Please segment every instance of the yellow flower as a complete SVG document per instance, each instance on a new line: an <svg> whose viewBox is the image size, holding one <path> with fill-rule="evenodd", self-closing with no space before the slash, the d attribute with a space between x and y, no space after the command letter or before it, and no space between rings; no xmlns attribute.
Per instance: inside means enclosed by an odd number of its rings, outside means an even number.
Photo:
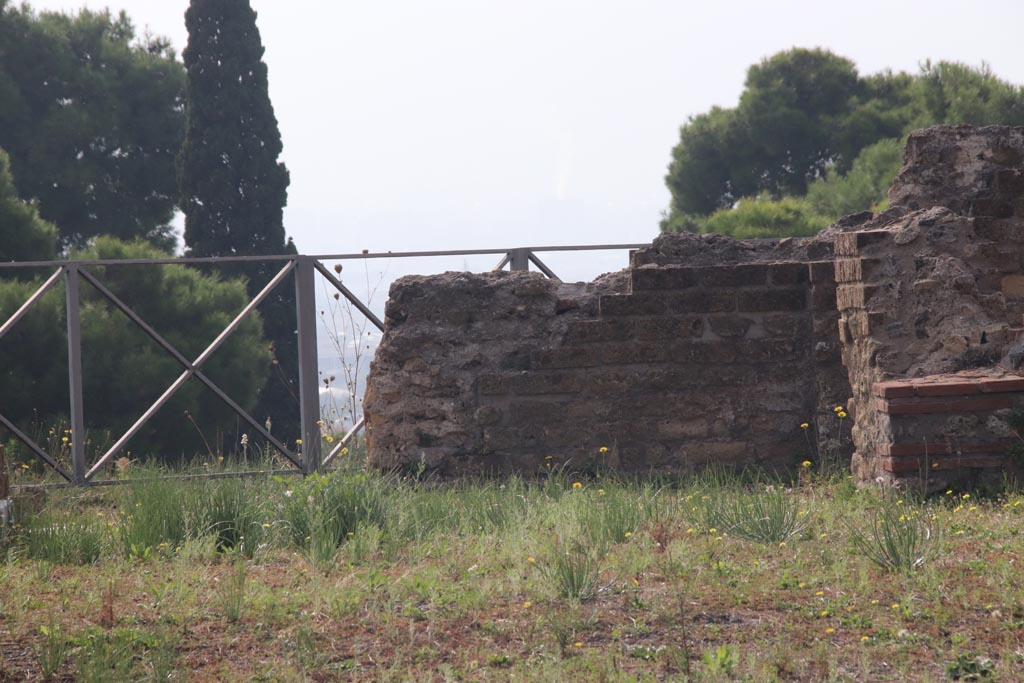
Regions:
<svg viewBox="0 0 1024 683"><path fill-rule="evenodd" d="M786 541L783 541L779 543L779 547L786 547L787 544Z"/></svg>
<svg viewBox="0 0 1024 683"><path fill-rule="evenodd" d="M876 605L880 602L879 601L878 599L872 599L869 604Z"/></svg>
<svg viewBox="0 0 1024 683"><path fill-rule="evenodd" d="M300 445L303 443L302 440L303 439L296 439L295 441L296 445Z"/></svg>
<svg viewBox="0 0 1024 683"><path fill-rule="evenodd" d="M632 532L626 532L625 534L625 538L629 538L633 535Z"/></svg>
<svg viewBox="0 0 1024 683"><path fill-rule="evenodd" d="M581 489L583 486L581 482L575 482L571 485L573 489Z"/></svg>
<svg viewBox="0 0 1024 683"><path fill-rule="evenodd" d="M805 422L800 425L801 430L802 429L808 429L810 425L806 422Z"/></svg>
<svg viewBox="0 0 1024 683"><path fill-rule="evenodd" d="M835 632L835 629L831 627L829 627L825 629L825 633L827 634L831 634Z"/></svg>
<svg viewBox="0 0 1024 683"><path fill-rule="evenodd" d="M535 563L535 558L531 556L527 558L527 562L530 563Z"/></svg>
<svg viewBox="0 0 1024 683"><path fill-rule="evenodd" d="M341 450L340 454L343 455L347 455L349 451L350 450L346 447L345 447Z"/></svg>
<svg viewBox="0 0 1024 683"><path fill-rule="evenodd" d="M530 601L526 601L522 604L525 609L529 609L532 605L532 602Z"/></svg>
<svg viewBox="0 0 1024 683"><path fill-rule="evenodd" d="M840 405L838 406L836 406L833 410L838 413L844 410L844 407Z"/></svg>
<svg viewBox="0 0 1024 683"><path fill-rule="evenodd" d="M845 411L841 411L837 413L837 416L841 419L843 419L847 417L847 413Z"/></svg>
<svg viewBox="0 0 1024 683"><path fill-rule="evenodd" d="M812 465L811 461L807 460L806 460L801 463L802 468L808 468Z"/></svg>
<svg viewBox="0 0 1024 683"><path fill-rule="evenodd" d="M271 525L268 523L263 523L262 526L262 528L270 528Z"/></svg>
<svg viewBox="0 0 1024 683"><path fill-rule="evenodd" d="M332 436L328 435L325 437L328 444L333 443L334 439Z"/></svg>
<svg viewBox="0 0 1024 683"><path fill-rule="evenodd" d="M819 613L821 617L825 617L829 616L829 611L827 610L823 610Z"/></svg>
<svg viewBox="0 0 1024 683"><path fill-rule="evenodd" d="M815 593L816 596L823 596L824 594L824 592L820 590Z"/></svg>
<svg viewBox="0 0 1024 683"><path fill-rule="evenodd" d="M607 447L603 446L599 448L599 452L603 454L604 453L608 452L609 449Z"/></svg>
<svg viewBox="0 0 1024 683"><path fill-rule="evenodd" d="M26 470L30 469L30 465L22 463L21 468Z"/></svg>
<svg viewBox="0 0 1024 683"><path fill-rule="evenodd" d="M947 490L945 493L945 495L952 495L953 493L953 491L951 490Z"/></svg>
<svg viewBox="0 0 1024 683"><path fill-rule="evenodd" d="M893 603L891 606L892 609L895 610L900 608L900 604L898 603Z"/></svg>
<svg viewBox="0 0 1024 683"><path fill-rule="evenodd" d="M861 635L860 642L864 643L869 641L870 639L870 637L866 635L862 636Z"/></svg>
<svg viewBox="0 0 1024 683"><path fill-rule="evenodd" d="M968 493L964 493L961 498L965 500L970 498L970 494Z"/></svg>
<svg viewBox="0 0 1024 683"><path fill-rule="evenodd" d="M598 495L600 496L604 496L606 493L604 489L598 489Z"/></svg>
<svg viewBox="0 0 1024 683"><path fill-rule="evenodd" d="M579 648L583 646L583 643L580 641L576 641L574 644L575 647Z"/></svg>

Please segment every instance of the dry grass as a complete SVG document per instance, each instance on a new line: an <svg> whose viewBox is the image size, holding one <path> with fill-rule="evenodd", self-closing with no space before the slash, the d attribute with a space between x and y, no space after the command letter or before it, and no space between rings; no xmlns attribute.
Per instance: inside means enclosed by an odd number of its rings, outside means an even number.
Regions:
<svg viewBox="0 0 1024 683"><path fill-rule="evenodd" d="M250 480L210 528L197 522L200 505L218 484L168 483L137 497L131 488L54 493L40 511L22 512L21 527L5 540L0 576L0 681L42 680L41 653L61 655L53 626L66 644L67 658L53 680L386 681L854 681L1019 680L1024 667L1024 499L1016 493L981 501L953 493L931 502L881 498L877 491L856 491L848 480L804 473L791 496L800 514L797 534L780 543L757 543L708 525L708 501L760 495L759 484L702 480L661 487L604 479L580 481L566 471L560 478L530 484L519 480L443 486L345 473L317 482ZM888 505L936 529L926 561L905 571L887 571L864 555L856 535L869 533L879 507ZM99 558L33 545L32 535L72 512L78 520L102 520ZM132 528L135 547L125 544L123 528L172 500L181 505L181 525L163 532ZM573 600L554 577L593 561L597 584ZM247 547L230 528L232 514L245 526L258 522L259 544ZM324 508L346 517L343 525L324 525ZM314 535L330 532L331 544L295 531L306 522ZM174 541L154 541L164 532Z"/></svg>

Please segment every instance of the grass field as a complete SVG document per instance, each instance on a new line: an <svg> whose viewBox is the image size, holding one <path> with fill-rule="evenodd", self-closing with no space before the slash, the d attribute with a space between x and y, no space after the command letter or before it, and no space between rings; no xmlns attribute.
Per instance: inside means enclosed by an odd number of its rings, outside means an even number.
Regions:
<svg viewBox="0 0 1024 683"><path fill-rule="evenodd" d="M1024 680L1024 497L1014 491L982 500L954 490L927 501L855 487L847 476L804 468L791 483L714 471L686 481L640 482L574 474L571 466L552 465L546 477L449 484L347 471L316 477L154 481L152 470L136 469L124 486L20 494L15 498L18 524L3 537L0 570L0 680L153 681L851 681Z"/></svg>

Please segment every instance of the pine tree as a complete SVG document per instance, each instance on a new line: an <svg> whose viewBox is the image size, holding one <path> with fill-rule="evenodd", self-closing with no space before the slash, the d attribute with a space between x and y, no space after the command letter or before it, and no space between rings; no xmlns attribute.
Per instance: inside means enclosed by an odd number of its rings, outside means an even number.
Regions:
<svg viewBox="0 0 1024 683"><path fill-rule="evenodd" d="M296 253L293 242L284 238L283 209L287 201L288 171L278 158L282 151L281 137L268 92L268 69L262 60L264 49L249 0L192 0L185 16L190 41L182 54L187 74L186 135L178 160L180 205L186 216L184 239L190 256L270 255ZM289 281L281 283L260 309L275 358L257 408L257 416L273 418L274 434L282 438L297 436L298 418L294 291ZM248 276L250 296L255 296L282 265L278 262L247 264L236 271Z"/></svg>

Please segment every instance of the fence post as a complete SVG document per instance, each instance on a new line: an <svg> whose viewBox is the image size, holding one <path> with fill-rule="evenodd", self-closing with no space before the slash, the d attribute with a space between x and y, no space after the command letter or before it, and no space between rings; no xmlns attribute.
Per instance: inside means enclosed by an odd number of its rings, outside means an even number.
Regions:
<svg viewBox="0 0 1024 683"><path fill-rule="evenodd" d="M319 379L318 375L315 290L315 257L297 256L295 272L299 383L301 435L304 473L309 474L318 470L321 463L321 443L319 395Z"/></svg>
<svg viewBox="0 0 1024 683"><path fill-rule="evenodd" d="M530 251L525 248L518 248L509 252L510 271L529 271L529 259Z"/></svg>
<svg viewBox="0 0 1024 683"><path fill-rule="evenodd" d="M80 293L80 274L78 264L71 263L66 266L66 309L70 410L71 452L74 483L80 485L86 484L85 444L86 440L84 420L83 387L81 353Z"/></svg>

